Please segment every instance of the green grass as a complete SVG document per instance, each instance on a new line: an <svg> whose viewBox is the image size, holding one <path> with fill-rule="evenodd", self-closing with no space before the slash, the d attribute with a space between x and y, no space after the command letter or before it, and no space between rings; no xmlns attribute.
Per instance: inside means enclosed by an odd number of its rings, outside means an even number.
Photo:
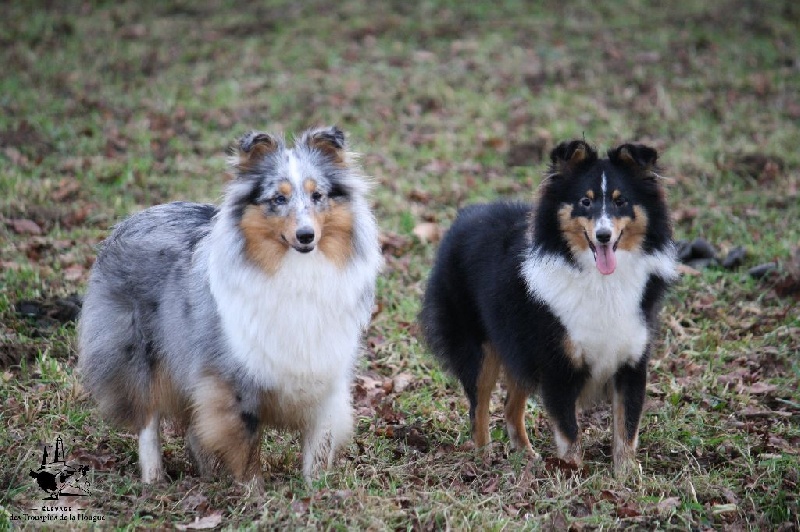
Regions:
<svg viewBox="0 0 800 532"><path fill-rule="evenodd" d="M775 294L780 278L749 279L745 269L775 259L791 270L791 253L799 246L800 102L798 7L788 2L600 2L274 2L239 5L225 1L164 4L15 2L4 7L0 38L0 337L0 528L26 523L8 520L45 504L27 471L37 467L42 445L61 435L72 455L92 464L90 497L68 502L118 528L166 527L220 514L219 526L352 529L672 528L797 528L800 436L800 313L795 299ZM392 244L378 288L379 311L368 330L358 383L381 387L399 375L409 384L401 391L354 388L359 419L354 439L334 469L308 487L299 478L299 445L292 434L269 433L263 448L267 493L257 495L227 478L204 483L188 464L180 434L167 430L164 457L172 482L152 487L138 483L135 436L116 431L101 421L75 375L74 322L17 314L17 304L28 299L55 309L65 296L83 291L96 246L119 218L150 205L176 199L216 201L224 183L226 147L249 128L291 134L316 124L341 125L375 181L374 209ZM423 221L447 227L461 205L504 197L530 199L555 142L581 136L602 149L627 141L644 141L658 148L680 239L706 238L723 252L742 244L749 254L740 270L709 269L683 278L667 300L659 342L653 357L639 451L642 474L624 483L612 477L607 406L583 414L586 470L576 473L559 469L547 420L532 398L528 414L529 434L545 460L533 464L511 451L500 417L502 395L494 397L493 444L487 456L471 449L465 401L456 382L442 372L420 341L415 320L436 244L416 241L412 230ZM508 166L508 154L525 142L541 147L521 166ZM16 234L9 220L33 219L42 235ZM741 157L761 153L778 166L751 170Z"/></svg>

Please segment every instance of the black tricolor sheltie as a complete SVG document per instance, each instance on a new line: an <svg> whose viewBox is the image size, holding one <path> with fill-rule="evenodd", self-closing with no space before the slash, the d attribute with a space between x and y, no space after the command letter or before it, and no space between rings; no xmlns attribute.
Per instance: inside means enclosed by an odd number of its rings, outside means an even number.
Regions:
<svg viewBox="0 0 800 532"><path fill-rule="evenodd" d="M551 166L538 191L535 205L507 203L471 206L462 210L441 244L425 296L421 320L425 337L434 354L460 379L469 401L473 440L479 447L489 443L489 401L501 369L505 373L508 393L505 404L506 425L512 445L535 456L523 425L527 395L537 392L552 422L559 457L576 465L582 461L576 410L602 397L609 397L613 406L613 451L615 472L624 472L633 464L646 385L647 363L656 330L660 304L670 283L677 277L669 214L659 176L655 173L656 151L646 146L625 144L608 151L608 158L599 158L595 150L581 140L562 143L551 152Z"/></svg>

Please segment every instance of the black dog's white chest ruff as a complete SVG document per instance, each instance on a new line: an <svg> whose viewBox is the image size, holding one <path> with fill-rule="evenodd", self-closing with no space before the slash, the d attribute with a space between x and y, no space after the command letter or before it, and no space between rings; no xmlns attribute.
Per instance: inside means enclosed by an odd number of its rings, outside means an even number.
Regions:
<svg viewBox="0 0 800 532"><path fill-rule="evenodd" d="M587 366L593 379L603 384L623 364L635 364L640 359L649 340L649 331L641 307L641 303L646 284L652 274L671 280L676 276L673 254L670 250L649 255L638 252L619 251L617 271L611 275L603 275L591 264L573 266L557 256L532 252L522 264L521 270L531 297L544 303L563 325L575 349L573 362L579 367Z"/></svg>

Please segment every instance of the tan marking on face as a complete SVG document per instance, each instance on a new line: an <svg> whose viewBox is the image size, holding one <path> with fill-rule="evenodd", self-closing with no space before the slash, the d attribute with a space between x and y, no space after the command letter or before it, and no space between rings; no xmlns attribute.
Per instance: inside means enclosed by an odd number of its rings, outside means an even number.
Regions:
<svg viewBox="0 0 800 532"><path fill-rule="evenodd" d="M316 234L321 235L318 244L320 251L339 268L343 268L349 261L353 253L353 213L347 205L331 200L329 209L311 217L314 221Z"/></svg>
<svg viewBox="0 0 800 532"><path fill-rule="evenodd" d="M313 193L317 189L317 185L316 181L310 178L306 178L303 183L304 189L309 195Z"/></svg>
<svg viewBox="0 0 800 532"><path fill-rule="evenodd" d="M288 197L291 196L292 192L293 192L293 188L290 182L286 181L282 181L278 186L278 189L279 193L283 195Z"/></svg>
<svg viewBox="0 0 800 532"><path fill-rule="evenodd" d="M612 193L612 198L613 200L617 200L621 195L621 192L618 190L614 190Z"/></svg>
<svg viewBox="0 0 800 532"><path fill-rule="evenodd" d="M635 218L626 217L613 220L614 228L614 234L619 235L622 231L622 235L619 240L618 249L628 251L634 251L640 249L646 235L648 223L648 218L646 213L643 208L637 205L633 207Z"/></svg>
<svg viewBox="0 0 800 532"><path fill-rule="evenodd" d="M573 207L570 205L564 205L558 212L559 223L563 236L574 255L578 255L590 248L587 240L585 234L594 235L594 222L586 217L571 217Z"/></svg>
<svg viewBox="0 0 800 532"><path fill-rule="evenodd" d="M595 198L595 195L593 190L587 190L585 196L592 200L596 199Z"/></svg>
<svg viewBox="0 0 800 532"><path fill-rule="evenodd" d="M528 437L525 425L525 416L527 400L529 394L527 388L506 372L505 371L506 379L507 396L504 408L504 413L508 435L514 449L518 451L522 451L534 458L538 457L538 453L534 451Z"/></svg>
<svg viewBox="0 0 800 532"><path fill-rule="evenodd" d="M278 270L285 255L289 249L289 244L283 239L294 238L296 231L296 222L294 217L270 217L265 215L261 207L255 205L251 205L246 208L239 225L245 238L245 255L269 275L274 275Z"/></svg>
<svg viewBox="0 0 800 532"><path fill-rule="evenodd" d="M490 405L491 395L496 384L500 369L500 362L498 357L493 348L490 344L484 344L483 348L484 354L477 382L477 395L472 430L472 438L477 447L484 447L489 444L491 440L489 428L490 416Z"/></svg>
<svg viewBox="0 0 800 532"><path fill-rule="evenodd" d="M192 431L204 451L219 456L237 480L245 481L261 478L260 447L262 428L250 433L241 417L240 405L233 389L225 380L215 375L205 375L194 389L192 401L193 408Z"/></svg>

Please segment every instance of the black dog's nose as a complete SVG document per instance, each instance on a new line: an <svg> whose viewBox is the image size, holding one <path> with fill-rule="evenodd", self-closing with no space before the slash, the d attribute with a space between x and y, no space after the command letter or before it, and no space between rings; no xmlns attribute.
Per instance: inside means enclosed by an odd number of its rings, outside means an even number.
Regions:
<svg viewBox="0 0 800 532"><path fill-rule="evenodd" d="M595 235L598 241L603 244L606 244L610 242L612 234L611 230L607 228L601 228L596 230Z"/></svg>
<svg viewBox="0 0 800 532"><path fill-rule="evenodd" d="M313 242L315 234L313 228L307 226L297 229L296 233L296 237L299 242L304 245L309 244Z"/></svg>

